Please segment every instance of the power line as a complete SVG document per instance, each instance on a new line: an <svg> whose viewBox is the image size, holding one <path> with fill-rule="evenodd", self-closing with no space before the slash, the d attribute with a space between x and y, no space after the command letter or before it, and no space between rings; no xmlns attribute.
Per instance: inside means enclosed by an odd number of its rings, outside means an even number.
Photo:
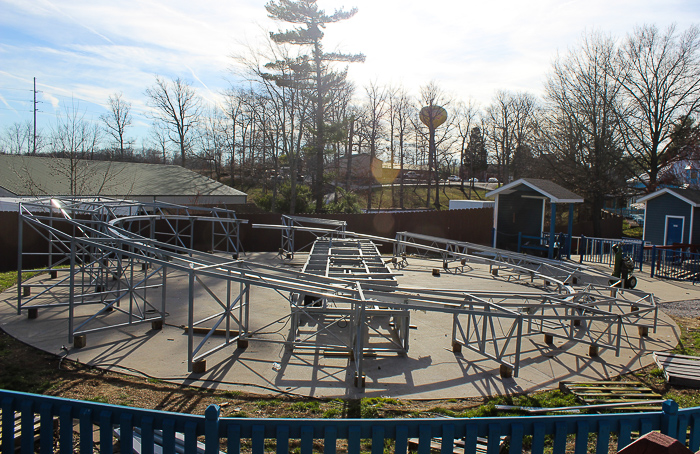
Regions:
<svg viewBox="0 0 700 454"><path fill-rule="evenodd" d="M0 107L0 110L4 110L18 112L28 112L30 113L34 111L32 110L14 109L10 108Z"/></svg>

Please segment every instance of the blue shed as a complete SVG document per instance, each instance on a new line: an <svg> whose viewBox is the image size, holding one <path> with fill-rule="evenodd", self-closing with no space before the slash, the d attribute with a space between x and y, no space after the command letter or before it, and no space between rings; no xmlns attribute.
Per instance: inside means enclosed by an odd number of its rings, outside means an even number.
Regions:
<svg viewBox="0 0 700 454"><path fill-rule="evenodd" d="M638 202L646 203L643 239L655 245L692 244L700 244L700 190L694 189L664 188L639 199Z"/></svg>
<svg viewBox="0 0 700 454"><path fill-rule="evenodd" d="M494 234L493 246L498 248L513 249L513 244L517 244L518 236L523 235L541 238L545 222L546 202L550 201L551 211L551 221L547 255L552 259L553 255L557 204L568 204L569 211L568 228L569 238L571 237L573 222L573 204L583 202L583 198L551 181L542 179L523 178L510 183L486 194L495 197L496 203L494 211ZM570 251L570 243L565 250Z"/></svg>

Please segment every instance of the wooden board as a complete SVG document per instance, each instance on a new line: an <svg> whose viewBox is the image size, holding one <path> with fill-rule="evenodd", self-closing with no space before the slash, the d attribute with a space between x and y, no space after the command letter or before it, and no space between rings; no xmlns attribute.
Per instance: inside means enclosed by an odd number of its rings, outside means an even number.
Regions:
<svg viewBox="0 0 700 454"><path fill-rule="evenodd" d="M653 353L656 364L663 372L668 384L692 387L700 387L700 357L685 355L679 355L663 352L655 352Z"/></svg>
<svg viewBox="0 0 700 454"><path fill-rule="evenodd" d="M15 450L19 451L21 447L21 412L15 412L14 419L14 434ZM39 440L40 421L40 417L37 415L35 415L33 423L33 434L34 442ZM0 440L2 440L2 424L0 424ZM2 410L0 410L0 417L2 414Z"/></svg>
<svg viewBox="0 0 700 454"><path fill-rule="evenodd" d="M570 382L562 381L559 385L560 390L565 393L569 393L574 394L579 401L585 405L608 404L630 402L639 402L639 405L622 407L614 410L627 412L634 411L657 411L661 410L661 405L657 403L649 404L645 402L662 400L662 396L640 382L628 382L600 381L587 383L585 382Z"/></svg>
<svg viewBox="0 0 700 454"><path fill-rule="evenodd" d="M442 439L438 437L430 439L430 451L436 453L442 452ZM483 454L487 453L487 439L479 437L477 439L477 443L475 452L478 454ZM465 450L465 442L461 439L453 441L453 454L464 454ZM417 451L419 444L419 438L412 438L408 440L408 445L409 451ZM507 437L505 436L501 436L499 446L499 452L504 449L505 442Z"/></svg>

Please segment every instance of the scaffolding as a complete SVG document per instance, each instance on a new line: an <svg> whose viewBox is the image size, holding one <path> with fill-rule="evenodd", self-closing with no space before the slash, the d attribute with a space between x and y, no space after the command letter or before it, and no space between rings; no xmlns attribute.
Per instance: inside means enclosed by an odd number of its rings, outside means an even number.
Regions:
<svg viewBox="0 0 700 454"><path fill-rule="evenodd" d="M363 358L369 355L408 355L411 311L425 311L448 314L452 317L451 348L457 354L463 347L500 364L502 376L519 375L522 339L533 334L570 339L590 345L592 349L607 348L619 353L622 339L628 335L626 326L656 330L657 307L653 294L594 285L574 289L574 277L587 271L583 268L521 258L499 250L404 232L394 241L394 257L385 263L371 237L346 232L344 223L333 229L320 229L302 271L243 260L239 257L238 226L242 222L231 212L115 201L54 198L21 206L18 262L20 271L23 258L21 235L25 227L40 232L49 244L47 272L30 284L22 282L23 271L19 272L17 310L35 319L40 308L67 306L68 341L83 347L89 334L149 322L152 329L161 329L168 314L169 277L187 283L187 371L204 372L208 356L229 346L245 349L250 341L280 343L297 352L347 356L354 367L355 386L364 387ZM428 252L440 251L442 260L472 261L555 282L556 287L535 292L498 292L415 288L398 285L399 271L389 269L388 264L397 265L397 256L406 260L409 247ZM250 295L253 287L269 288L289 303L290 312L276 320L251 323L251 307L261 303ZM212 225L212 252L194 250L194 222ZM290 324L289 334L281 340L264 337L266 328L283 321ZM311 227L294 225L290 232ZM215 239L214 228L223 230Z"/></svg>

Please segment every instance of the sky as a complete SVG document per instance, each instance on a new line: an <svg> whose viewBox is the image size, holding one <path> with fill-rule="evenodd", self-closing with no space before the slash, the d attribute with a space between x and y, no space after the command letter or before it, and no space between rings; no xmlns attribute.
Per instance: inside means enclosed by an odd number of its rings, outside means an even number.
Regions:
<svg viewBox="0 0 700 454"><path fill-rule="evenodd" d="M36 77L38 129L48 132L62 112L76 107L86 120L97 122L107 112L108 96L119 93L132 104L133 126L127 132L139 148L150 124L145 89L154 84L156 75L187 80L208 102L216 103L222 91L241 82L237 56L245 55L248 49L264 45L269 32L289 28L289 24L276 22L266 16L265 0L109 0L0 0L0 135L14 124L33 120L33 81ZM354 18L327 26L324 42L326 50L365 54L367 62L350 64L349 74L361 97L367 84L400 85L416 96L421 86L433 81L448 95L486 108L497 90L526 91L541 96L547 73L556 57L576 47L583 35L597 30L621 40L638 25L653 24L663 29L674 23L680 32L700 22L700 0L493 0L487 1L347 0L319 0L318 5L329 13L336 9L358 7Z"/></svg>

